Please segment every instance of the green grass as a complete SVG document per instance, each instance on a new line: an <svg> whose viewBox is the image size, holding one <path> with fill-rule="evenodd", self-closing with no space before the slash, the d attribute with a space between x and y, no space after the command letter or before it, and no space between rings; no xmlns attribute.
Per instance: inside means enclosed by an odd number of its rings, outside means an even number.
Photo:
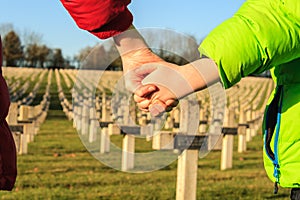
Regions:
<svg viewBox="0 0 300 200"><path fill-rule="evenodd" d="M176 187L176 162L162 170L143 174L133 174L121 172L109 168L102 164L91 156L85 149L80 140L76 132L72 127L72 123L66 119L61 111L52 110L49 113L47 120L42 126L39 134L35 137L35 141L29 145L29 153L18 157L18 168L19 172L15 189L11 192L0 192L1 199L129 199L175 199ZM208 156L203 159L199 160L198 173L197 199L279 199L288 199L289 191L286 189L280 189L278 195L272 195L273 185L267 178L263 169L261 154L261 138L258 136L248 144L249 150L247 153L239 154L235 152L234 156L233 169L225 171L219 171L220 152L211 152Z"/></svg>

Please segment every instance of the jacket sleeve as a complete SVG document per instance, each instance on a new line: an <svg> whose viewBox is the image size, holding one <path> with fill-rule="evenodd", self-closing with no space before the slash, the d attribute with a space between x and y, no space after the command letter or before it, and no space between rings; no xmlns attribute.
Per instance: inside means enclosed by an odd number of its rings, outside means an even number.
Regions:
<svg viewBox="0 0 300 200"><path fill-rule="evenodd" d="M132 22L133 17L127 7L131 0L61 0L61 2L75 21L79 28L86 30L90 32L101 39L105 39L112 36L116 35L128 29Z"/></svg>
<svg viewBox="0 0 300 200"><path fill-rule="evenodd" d="M200 53L214 60L219 68L219 74L225 88L229 88L236 83L243 77L247 76L254 73L260 73L271 68L293 60L300 57L300 39L299 35L300 29L300 7L292 13L287 4L283 4L278 0L247 0L242 6L235 14L235 15L218 26L204 39L199 48ZM291 3L300 5L299 0L290 0Z"/></svg>

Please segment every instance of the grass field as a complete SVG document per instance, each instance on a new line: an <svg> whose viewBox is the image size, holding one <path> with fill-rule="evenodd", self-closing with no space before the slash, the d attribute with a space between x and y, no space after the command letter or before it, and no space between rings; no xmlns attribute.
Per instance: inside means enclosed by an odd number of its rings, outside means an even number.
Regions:
<svg viewBox="0 0 300 200"><path fill-rule="evenodd" d="M176 162L162 170L143 174L133 174L116 171L105 166L96 160L86 151L79 138L70 121L67 121L61 111L52 110L49 114L48 118L35 139L35 142L30 144L28 155L19 156L18 161L19 174L15 188L12 192L0 192L1 199L126 199L130 200L137 199L175 199L176 183ZM235 152L234 158L233 169L221 172L219 169L220 152L211 152L206 158L199 160L197 199L288 199L289 191L286 189L280 189L278 195L272 195L273 185L267 178L263 169L261 154L261 139L258 135L249 144L249 152L240 155Z"/></svg>
<svg viewBox="0 0 300 200"><path fill-rule="evenodd" d="M148 200L175 200L176 192L177 163L175 162L161 170L142 174L134 174L117 171L102 164L88 153L81 142L77 133L72 126L72 122L67 120L62 111L60 110L55 87L53 87L51 97L51 105L46 122L42 126L34 142L29 144L29 154L18 156L18 178L13 192L0 192L0 199L9 199L13 200L22 199L56 199L60 200L79 199ZM267 177L263 168L262 157L262 143L261 136L257 135L252 141L248 143L248 152L241 154L236 153L236 148L237 141L235 141L233 164L233 169L225 171L219 171L220 161L220 152L218 151L209 153L207 157L199 160L198 166L197 199L202 199L206 200L215 199L226 199L230 200L243 199L249 200L260 199L289 199L289 190L280 188L279 194L273 196L273 184Z"/></svg>

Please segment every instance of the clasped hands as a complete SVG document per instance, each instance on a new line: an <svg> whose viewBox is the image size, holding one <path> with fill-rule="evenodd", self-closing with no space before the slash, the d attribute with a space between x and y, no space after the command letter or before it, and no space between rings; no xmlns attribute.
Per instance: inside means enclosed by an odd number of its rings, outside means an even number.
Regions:
<svg viewBox="0 0 300 200"><path fill-rule="evenodd" d="M188 83L193 80L187 72L193 73L189 67L184 67L164 61L149 50L146 49L131 53L122 56L122 60L124 68L125 84L127 89L134 93L134 100L137 104L140 110L149 112L154 116L158 116L166 111L170 111L178 105L179 99L193 92L194 91L193 84Z"/></svg>

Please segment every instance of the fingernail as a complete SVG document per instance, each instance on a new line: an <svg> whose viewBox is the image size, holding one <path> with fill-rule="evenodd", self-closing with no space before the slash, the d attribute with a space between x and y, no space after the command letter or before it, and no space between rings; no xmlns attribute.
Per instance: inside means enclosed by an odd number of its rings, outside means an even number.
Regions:
<svg viewBox="0 0 300 200"><path fill-rule="evenodd" d="M155 116L159 115L159 113L154 107L153 105L150 109L149 107L149 110L152 116L153 114L154 118Z"/></svg>
<svg viewBox="0 0 300 200"><path fill-rule="evenodd" d="M158 104L154 104L153 107L152 105L150 109L149 107L149 110L152 116L153 115L155 117L157 117L163 114L165 111L164 107Z"/></svg>
<svg viewBox="0 0 300 200"><path fill-rule="evenodd" d="M156 90L156 88L152 86L151 85L148 89L148 91L150 91L151 92Z"/></svg>
<svg viewBox="0 0 300 200"><path fill-rule="evenodd" d="M164 107L158 104L156 104L152 106L156 108L155 109L159 112L160 112L160 113L165 111Z"/></svg>

